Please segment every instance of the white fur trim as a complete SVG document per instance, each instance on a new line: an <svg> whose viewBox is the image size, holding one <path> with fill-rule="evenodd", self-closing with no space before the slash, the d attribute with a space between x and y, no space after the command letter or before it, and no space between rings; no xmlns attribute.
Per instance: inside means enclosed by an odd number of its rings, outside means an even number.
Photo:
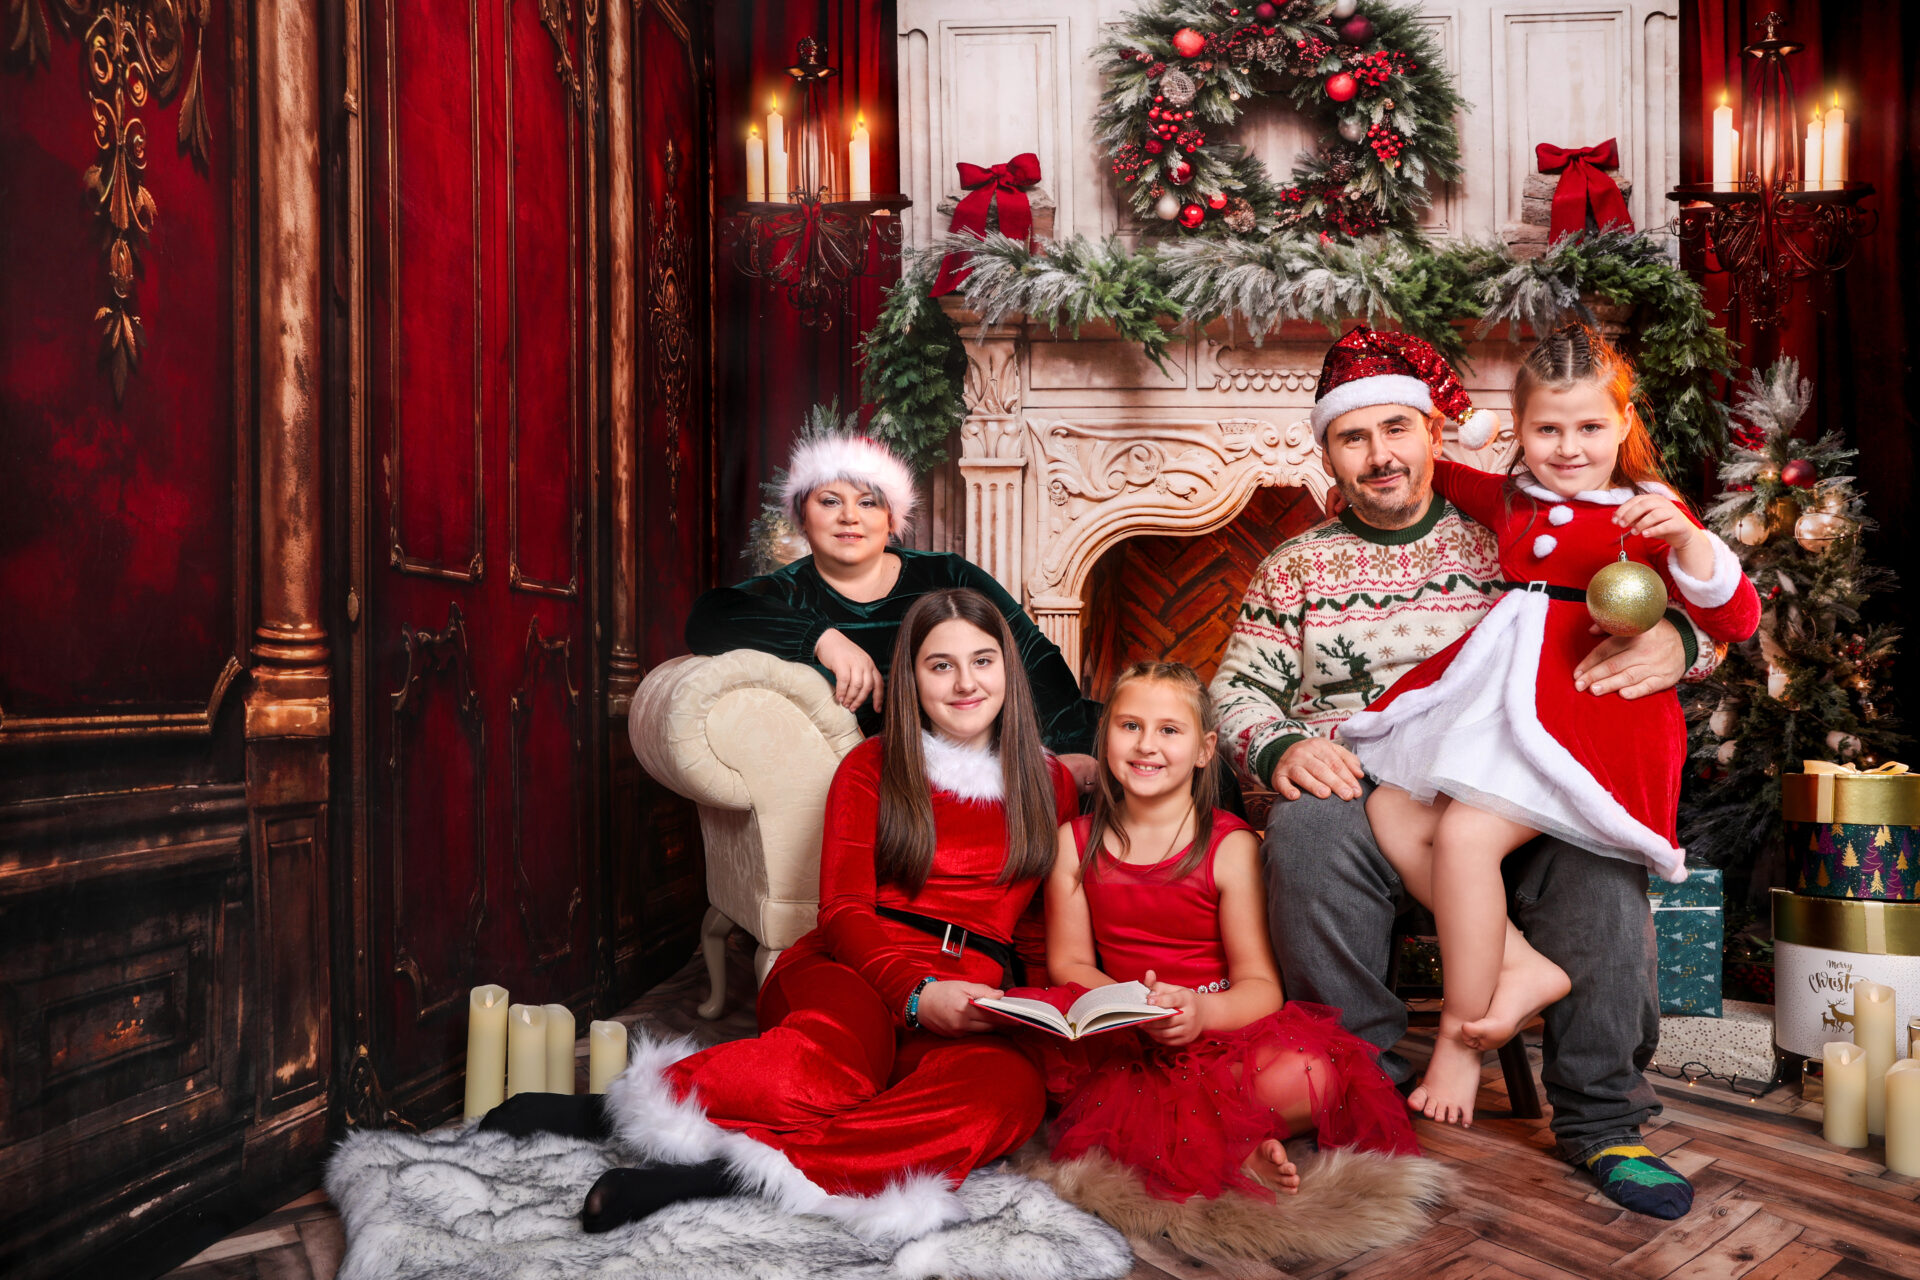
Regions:
<svg viewBox="0 0 1920 1280"><path fill-rule="evenodd" d="M1550 508L1547 515L1549 523L1556 526L1562 526L1571 522L1573 518L1573 512L1571 508L1563 503L1557 503Z"/></svg>
<svg viewBox="0 0 1920 1280"><path fill-rule="evenodd" d="M727 1130L712 1123L694 1098L676 1099L663 1071L700 1049L685 1036L660 1042L638 1032L627 1068L608 1085L607 1102L616 1141L640 1158L661 1163L694 1164L720 1158L749 1190L788 1212L830 1217L867 1242L898 1244L968 1217L965 1207L943 1177L934 1173L904 1173L885 1190L873 1196L831 1195L808 1179L782 1152L743 1133Z"/></svg>
<svg viewBox="0 0 1920 1280"><path fill-rule="evenodd" d="M1341 415L1355 409L1383 405L1406 405L1425 413L1432 411L1431 388L1419 378L1401 374L1383 374L1350 381L1332 389L1314 404L1310 419L1316 442L1323 445L1328 426Z"/></svg>
<svg viewBox="0 0 1920 1280"><path fill-rule="evenodd" d="M1537 535L1532 544L1532 554L1537 559L1543 559L1550 555L1557 547L1557 538L1549 534Z"/></svg>
<svg viewBox="0 0 1920 1280"><path fill-rule="evenodd" d="M1668 881L1678 883L1687 877L1683 851L1639 821L1539 722L1536 695L1549 598L1542 593L1510 591L1476 627L1439 681L1397 698L1382 710L1360 712L1341 725L1340 735L1374 778L1404 788L1423 802L1442 792L1478 808L1556 835L1599 854L1644 863ZM1483 723L1498 740L1477 741L1470 751L1446 732L1465 722ZM1500 704L1491 716L1473 701L1482 694ZM1471 780L1449 779L1455 770L1472 776Z"/></svg>
<svg viewBox="0 0 1920 1280"><path fill-rule="evenodd" d="M1703 608L1715 608L1731 600L1744 576L1744 571L1737 557L1724 541L1710 531L1699 531L1713 542L1714 566L1710 576L1705 580L1693 578L1681 567L1676 556L1669 556L1668 570L1677 588L1690 603Z"/></svg>
<svg viewBox="0 0 1920 1280"><path fill-rule="evenodd" d="M928 778L934 787L948 792L964 800L978 802L998 802L1004 797L1004 775L998 751L964 747L932 731L922 730L922 746Z"/></svg>
<svg viewBox="0 0 1920 1280"><path fill-rule="evenodd" d="M798 499L829 483L844 482L876 491L887 504L891 533L902 536L909 529L917 500L912 474L906 464L885 445L864 436L830 435L801 443L790 458L782 499L789 511Z"/></svg>
<svg viewBox="0 0 1920 1280"><path fill-rule="evenodd" d="M1647 481L1633 487L1623 486L1604 490L1582 491L1575 494L1572 499L1600 505L1621 505L1638 493L1650 493L1669 498L1677 496L1670 487L1655 481ZM1530 496L1544 502L1556 504L1570 501L1567 497L1548 490L1531 476L1519 482L1518 487Z"/></svg>
<svg viewBox="0 0 1920 1280"><path fill-rule="evenodd" d="M1493 438L1497 431L1499 423L1497 415L1490 410L1472 410L1459 425L1458 438L1461 445L1470 450L1478 450L1485 447Z"/></svg>

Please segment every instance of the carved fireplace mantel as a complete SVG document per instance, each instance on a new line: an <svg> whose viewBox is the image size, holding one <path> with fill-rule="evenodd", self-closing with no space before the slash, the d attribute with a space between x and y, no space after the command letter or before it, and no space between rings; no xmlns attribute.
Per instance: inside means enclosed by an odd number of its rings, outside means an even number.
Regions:
<svg viewBox="0 0 1920 1280"><path fill-rule="evenodd" d="M1090 325L1076 337L1056 336L1017 319L989 327L953 299L946 300L967 344L967 417L959 430L959 500L936 504L934 539L985 568L1023 603L1077 671L1088 580L1101 555L1126 538L1145 534L1202 535L1229 524L1262 486L1302 487L1322 506L1330 483L1307 421L1328 334L1316 325L1290 326L1258 345L1218 324L1172 345L1163 372L1135 345ZM1472 344L1468 385L1478 406L1505 411L1518 352L1502 339ZM1448 455L1483 466L1495 465L1511 439L1508 427L1483 452L1467 452L1449 439ZM941 510L958 514L959 529L939 517Z"/></svg>

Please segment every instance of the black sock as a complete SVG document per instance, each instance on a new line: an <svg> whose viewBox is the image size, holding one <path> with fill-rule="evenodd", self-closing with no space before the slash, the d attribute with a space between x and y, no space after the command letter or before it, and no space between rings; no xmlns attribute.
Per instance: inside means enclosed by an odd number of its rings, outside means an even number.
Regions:
<svg viewBox="0 0 1920 1280"><path fill-rule="evenodd" d="M641 1168L612 1168L599 1178L586 1197L581 1216L584 1229L590 1233L602 1232L645 1218L667 1206L685 1200L719 1198L740 1194L745 1190L724 1161L714 1160L698 1165L660 1165Z"/></svg>
<svg viewBox="0 0 1920 1280"><path fill-rule="evenodd" d="M486 1113L478 1127L482 1130L524 1137L539 1133L550 1133L591 1140L604 1140L612 1136L611 1124L603 1105L604 1095L568 1095L529 1092L518 1094Z"/></svg>

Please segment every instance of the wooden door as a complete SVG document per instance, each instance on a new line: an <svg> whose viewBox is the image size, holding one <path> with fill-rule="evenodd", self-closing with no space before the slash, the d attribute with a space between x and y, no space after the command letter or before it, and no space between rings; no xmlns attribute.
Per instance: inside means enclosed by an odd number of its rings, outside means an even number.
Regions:
<svg viewBox="0 0 1920 1280"><path fill-rule="evenodd" d="M365 59L365 449L361 465L364 600L357 602L356 781L361 789L362 1044L390 1118L444 1115L461 1076L467 990L478 982L502 982L517 1003L569 1002L584 1025L596 977L589 891L599 880L593 774L590 435L594 414L594 185L589 131L595 8L578 0L375 0L368 5Z"/></svg>

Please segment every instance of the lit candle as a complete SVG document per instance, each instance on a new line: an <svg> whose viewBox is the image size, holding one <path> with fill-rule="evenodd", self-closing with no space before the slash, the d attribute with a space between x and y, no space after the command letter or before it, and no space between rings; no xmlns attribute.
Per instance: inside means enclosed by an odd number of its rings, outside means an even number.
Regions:
<svg viewBox="0 0 1920 1280"><path fill-rule="evenodd" d="M1920 1176L1920 1060L1908 1058L1896 1063L1885 1076L1887 1105L1886 1162L1891 1172L1905 1176Z"/></svg>
<svg viewBox="0 0 1920 1280"><path fill-rule="evenodd" d="M503 1102L507 1055L508 992L504 987L490 984L474 987L470 994L464 1116L471 1121Z"/></svg>
<svg viewBox="0 0 1920 1280"><path fill-rule="evenodd" d="M1823 131L1820 113L1816 106L1810 120L1805 140L1803 174L1803 189L1816 190L1822 187L1821 169L1823 145Z"/></svg>
<svg viewBox="0 0 1920 1280"><path fill-rule="evenodd" d="M1852 1042L1829 1042L1823 1045L1823 1133L1826 1141L1841 1148L1859 1148L1868 1145L1866 1122L1865 1051Z"/></svg>
<svg viewBox="0 0 1920 1280"><path fill-rule="evenodd" d="M524 1092L544 1092L546 1088L546 1015L544 1007L524 1004L512 1004L509 1009L507 1024L507 1096L512 1097Z"/></svg>
<svg viewBox="0 0 1920 1280"><path fill-rule="evenodd" d="M1825 112L1823 122L1822 167L1822 179L1825 186L1836 189L1845 183L1847 174L1845 138L1846 134L1846 118L1836 91L1831 107Z"/></svg>
<svg viewBox="0 0 1920 1280"><path fill-rule="evenodd" d="M1737 135L1733 128L1733 112L1723 91L1720 105L1713 111L1713 138L1711 158L1712 180L1715 185L1728 184L1734 182L1736 156L1735 152Z"/></svg>
<svg viewBox="0 0 1920 1280"><path fill-rule="evenodd" d="M775 100L770 100L770 110L767 119L767 184L768 198L775 202L787 202L790 198L788 175L788 160L784 135L784 123Z"/></svg>
<svg viewBox="0 0 1920 1280"><path fill-rule="evenodd" d="M575 1091L575 1017L564 1005L549 1004L544 1007L546 1026L546 1061L545 1070L546 1092L572 1095Z"/></svg>
<svg viewBox="0 0 1920 1280"><path fill-rule="evenodd" d="M604 1094L610 1082L624 1070L628 1062L627 1031L623 1024L613 1021L593 1021L590 1026L590 1094Z"/></svg>
<svg viewBox="0 0 1920 1280"><path fill-rule="evenodd" d="M1886 1105L1884 1076L1897 1057L1895 1045L1895 989L1890 986L1866 981L1854 983L1854 1040L1864 1051L1867 1133L1877 1135L1886 1133Z"/></svg>
<svg viewBox="0 0 1920 1280"><path fill-rule="evenodd" d="M849 149L850 194L853 201L864 201L871 199L870 152L870 139L862 116L858 120Z"/></svg>
<svg viewBox="0 0 1920 1280"><path fill-rule="evenodd" d="M751 202L760 202L766 199L766 144L759 134L757 126L751 126L746 148L747 166L746 199Z"/></svg>

